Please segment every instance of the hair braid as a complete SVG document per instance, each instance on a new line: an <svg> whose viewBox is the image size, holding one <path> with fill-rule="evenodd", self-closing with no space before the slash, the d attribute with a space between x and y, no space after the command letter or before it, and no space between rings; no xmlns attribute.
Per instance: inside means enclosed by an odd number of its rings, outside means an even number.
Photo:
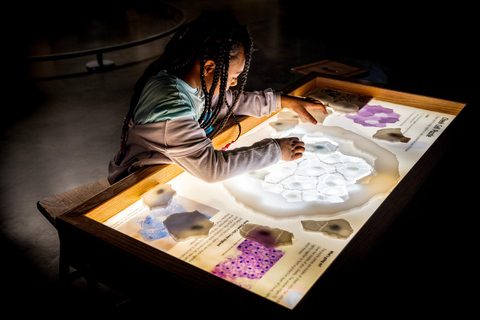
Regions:
<svg viewBox="0 0 480 320"><path fill-rule="evenodd" d="M199 58L200 67L201 88L205 97L205 105L202 114L198 120L201 127L206 129L214 125L214 129L208 136L212 137L222 129L232 115L239 127L239 136L241 131L240 125L232 111L243 91L249 69L251 57L252 42L247 30L244 26L240 26L233 16L229 13L212 11L200 15L197 19L186 24L177 31L166 46L163 55L150 64L135 85L130 104L129 110L124 120L122 131L121 154L124 154L129 122L133 119L134 112L145 86L151 77L164 70L171 74L179 76L190 70ZM240 77L238 94L230 107L226 101L226 90L230 61L239 52L239 48L243 48L245 55L245 67ZM205 64L208 59L213 59L216 63L211 87L207 90L205 79ZM221 122L217 121L218 116L224 105L228 108L227 115ZM215 106L212 106L212 99L218 84L220 87L219 98Z"/></svg>
<svg viewBox="0 0 480 320"><path fill-rule="evenodd" d="M215 72L210 90L208 93L210 97L210 104L219 79L220 83L219 96L215 107L212 106L212 113L208 115L209 117L202 127L207 128L215 124L217 120L219 114L225 102L226 91L226 87L228 82L228 72L231 58L230 53L232 45L230 37L221 45L221 50L219 56L218 62L215 68Z"/></svg>
<svg viewBox="0 0 480 320"><path fill-rule="evenodd" d="M208 93L207 88L205 77L205 66L207 59L207 55L206 57L205 53L200 62L200 72L202 91L204 92L205 100L205 105L201 116L200 117L199 122L203 129L203 123L206 116L210 113L211 109L211 97Z"/></svg>
<svg viewBox="0 0 480 320"><path fill-rule="evenodd" d="M239 88L236 96L230 107L225 100L225 104L228 110L227 114L222 121L217 127L210 135L213 137L221 131L231 116L233 117L238 127L239 132L237 136L233 142L239 138L241 134L241 126L237 118L233 112L233 110L243 92L247 79L248 71L249 73L251 59L253 48L251 41L246 41L242 43L243 45L245 56L245 64L244 69L240 76L240 82L238 86ZM242 27L241 34L242 32L245 39L251 39L246 28Z"/></svg>

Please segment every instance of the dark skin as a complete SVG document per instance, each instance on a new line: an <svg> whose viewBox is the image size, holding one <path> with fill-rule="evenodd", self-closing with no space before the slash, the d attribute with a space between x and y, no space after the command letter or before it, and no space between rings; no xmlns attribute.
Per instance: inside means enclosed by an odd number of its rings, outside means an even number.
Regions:
<svg viewBox="0 0 480 320"><path fill-rule="evenodd" d="M307 120L313 124L317 124L315 118L308 112L307 108L320 108L326 114L327 112L325 107L320 101L312 99L305 99L286 95L282 95L281 102L283 108L288 108ZM282 154L282 160L287 161L293 161L301 158L305 150L304 143L295 137L276 139L280 147ZM226 90L236 85L238 76L242 73L245 65L245 55L242 51L241 54L230 62L227 86ZM181 77L189 85L194 88L198 87L201 82L200 73L200 61L198 60L192 69ZM204 69L207 88L209 90L212 84L215 67L215 62L212 60L207 60ZM217 86L215 94L219 94L219 86Z"/></svg>

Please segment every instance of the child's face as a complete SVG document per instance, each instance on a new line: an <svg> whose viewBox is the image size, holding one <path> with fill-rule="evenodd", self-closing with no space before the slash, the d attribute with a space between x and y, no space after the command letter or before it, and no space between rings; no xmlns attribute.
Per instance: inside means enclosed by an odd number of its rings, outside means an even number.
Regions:
<svg viewBox="0 0 480 320"><path fill-rule="evenodd" d="M244 50L242 50L238 57L235 59L231 61L229 69L227 85L227 90L231 87L232 87L236 86L238 82L238 78L243 71L245 66L245 55L243 51Z"/></svg>
<svg viewBox="0 0 480 320"><path fill-rule="evenodd" d="M243 71L245 66L245 55L243 49L238 56L230 61L227 84L226 90L237 85L238 81L237 79ZM208 72L205 77L206 82L208 90L210 89L213 79L213 75L214 73L212 68L212 72ZM214 94L218 94L220 90L220 85L218 84L214 93Z"/></svg>

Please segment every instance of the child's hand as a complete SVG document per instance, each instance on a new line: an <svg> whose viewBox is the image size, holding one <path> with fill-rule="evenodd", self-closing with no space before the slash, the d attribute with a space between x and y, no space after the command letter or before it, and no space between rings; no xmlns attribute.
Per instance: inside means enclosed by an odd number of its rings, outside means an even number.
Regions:
<svg viewBox="0 0 480 320"><path fill-rule="evenodd" d="M305 152L304 143L297 138L295 137L291 137L293 138L288 138L276 139L276 140L279 145L281 149L282 154L282 158L281 159L285 161L291 161L296 160L302 157L303 153Z"/></svg>
<svg viewBox="0 0 480 320"><path fill-rule="evenodd" d="M326 115L327 113L325 106L318 100L310 98L303 98L286 95L282 95L282 107L288 108L300 115L302 117L306 119L313 124L317 124L317 120L308 112L306 108L320 108Z"/></svg>

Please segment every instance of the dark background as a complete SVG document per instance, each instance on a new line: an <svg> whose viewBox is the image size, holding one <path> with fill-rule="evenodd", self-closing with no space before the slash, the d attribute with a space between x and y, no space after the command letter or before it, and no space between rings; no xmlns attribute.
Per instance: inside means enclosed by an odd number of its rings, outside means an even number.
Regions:
<svg viewBox="0 0 480 320"><path fill-rule="evenodd" d="M300 77L290 73L290 68L325 59L333 60L364 68L371 73L365 80L383 83L405 91L469 103L457 118L452 143L430 177L370 254L336 287L329 288L339 299L332 309L319 303L319 308L334 315L357 313L374 316L397 314L438 315L463 313L470 309L469 294L477 283L471 270L476 254L477 209L475 205L478 176L476 155L478 107L476 94L478 82L478 20L473 3L465 4L459 1L442 4L391 2L359 3L314 1L169 1L183 10L189 20L193 19L203 10L213 8L229 8L248 26L257 47L247 85L249 90L271 87L280 90ZM26 62L31 45L40 36L67 38L80 33L93 19L122 19L126 8L138 7L138 1L91 1L67 2L24 2L7 5L4 12L3 61L3 117L0 164L2 272L8 298L0 304L21 311L34 310L38 313L50 313L54 310L90 310L83 283L77 280L68 296L59 292L56 284L58 252L57 232L35 208L37 200L105 177L108 162L118 147L119 128L128 104L132 86L148 64L160 52L150 52L139 57L129 51L116 54L118 68L106 73L88 74L83 65L94 57L41 65ZM114 307L120 298L104 287L99 298L104 308L138 310L138 305Z"/></svg>

